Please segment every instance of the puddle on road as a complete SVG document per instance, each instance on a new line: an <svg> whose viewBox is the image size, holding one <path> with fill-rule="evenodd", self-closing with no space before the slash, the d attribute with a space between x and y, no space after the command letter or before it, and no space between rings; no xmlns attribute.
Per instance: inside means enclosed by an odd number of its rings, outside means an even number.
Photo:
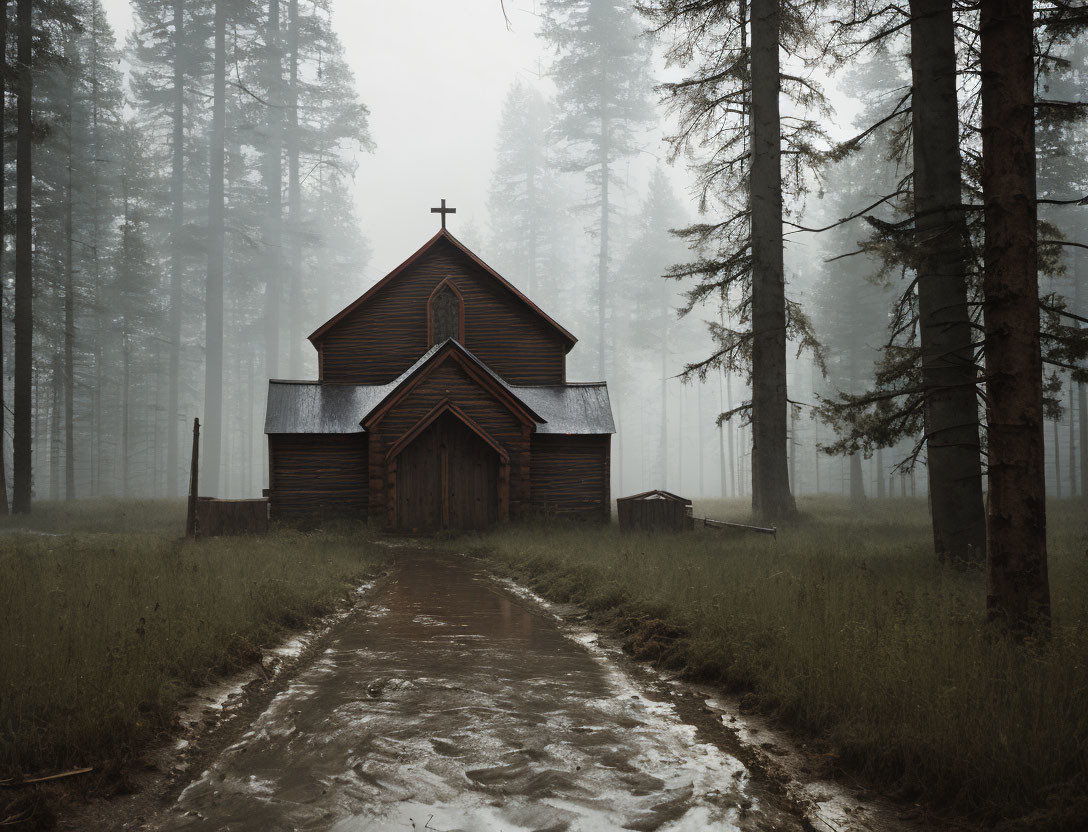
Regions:
<svg viewBox="0 0 1088 832"><path fill-rule="evenodd" d="M715 746L697 741L694 728L680 721L670 705L649 700L617 665L564 635L553 618L498 587L465 558L405 553L369 609L342 624L324 653L270 704L249 731L183 793L159 830L332 830L339 832L406 829L483 832L529 830L800 830L800 822L765 799L739 762Z"/></svg>

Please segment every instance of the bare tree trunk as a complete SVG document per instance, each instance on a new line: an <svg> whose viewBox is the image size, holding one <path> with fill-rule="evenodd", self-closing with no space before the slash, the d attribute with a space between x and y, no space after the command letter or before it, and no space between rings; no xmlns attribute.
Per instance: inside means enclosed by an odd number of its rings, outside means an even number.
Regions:
<svg viewBox="0 0 1088 832"><path fill-rule="evenodd" d="M122 391L121 424L121 455L120 453L122 495L127 498L131 496L130 479L130 418L131 396L130 384L131 376L131 358L130 335L128 331L128 323L126 319L125 330L122 334Z"/></svg>
<svg viewBox="0 0 1088 832"><path fill-rule="evenodd" d="M610 155L610 125L607 117L602 115L601 124L600 157L599 162L601 169L601 205L597 286L598 320L598 378L604 380L606 346L606 319L608 283L610 206L609 197Z"/></svg>
<svg viewBox="0 0 1088 832"><path fill-rule="evenodd" d="M747 492L747 483L751 482L752 443L750 426L739 426L738 431L741 447L741 475L738 479L739 488L741 496L750 496Z"/></svg>
<svg viewBox="0 0 1088 832"><path fill-rule="evenodd" d="M160 426L162 409L162 389L164 377L162 362L162 339L155 339L153 348L154 354L153 362L155 383L153 400L154 406L151 418L152 427L151 448L151 492L157 497L165 494L165 484L160 481L161 463L163 458L160 436Z"/></svg>
<svg viewBox="0 0 1088 832"><path fill-rule="evenodd" d="M1078 390L1077 409L1079 426L1079 449L1080 497L1088 497L1088 386L1080 382L1077 386Z"/></svg>
<svg viewBox="0 0 1088 832"><path fill-rule="evenodd" d="M885 491L884 470L882 449L878 448L875 455L876 469L877 499L884 500L886 495Z"/></svg>
<svg viewBox="0 0 1088 832"><path fill-rule="evenodd" d="M127 499L130 495L130 412L131 392L130 388L131 372L130 330L131 326L130 308L126 305L122 310L121 345L122 353L121 406L121 439L120 452L121 480L121 495ZM129 272L129 253L131 246L130 236L133 225L131 213L130 182L128 174L123 172L121 182L122 204L121 259L122 263L120 277L123 285L128 285L133 277Z"/></svg>
<svg viewBox="0 0 1088 832"><path fill-rule="evenodd" d="M65 500L75 499L74 466L74 348L75 332L74 307L73 174L73 157L72 134L73 127L74 69L69 69L67 91L67 157L65 215L65 262L63 367L64 379L64 410ZM97 90L93 90L91 94L97 94Z"/></svg>
<svg viewBox="0 0 1088 832"><path fill-rule="evenodd" d="M861 457L858 453L849 454L849 480L850 498L853 503L863 503L866 498ZM859 347L856 339L851 338L849 351L850 355L849 362L849 379L848 384L852 387L857 383L859 356Z"/></svg>
<svg viewBox="0 0 1088 832"><path fill-rule="evenodd" d="M624 495L624 445L623 440L625 433L623 426L623 414L625 410L622 393L618 388L615 412L616 436L616 449L612 456L615 463L616 477L616 484L614 492L619 496Z"/></svg>
<svg viewBox="0 0 1088 832"><path fill-rule="evenodd" d="M183 291L183 259L185 208L185 80L182 60L184 32L184 0L173 0L174 38L172 105L171 222L170 285L168 321L170 344L168 379L166 487L167 497L176 497L179 493L179 407L180 367Z"/></svg>
<svg viewBox="0 0 1088 832"><path fill-rule="evenodd" d="M1070 372L1068 385L1069 401L1068 409L1069 419L1069 454L1068 458L1069 470L1069 497L1077 497L1078 489L1076 462L1075 401L1074 397L1075 391L1075 383Z"/></svg>
<svg viewBox="0 0 1088 832"><path fill-rule="evenodd" d="M726 429L728 442L729 468L730 488L729 495L735 498L739 496L737 491L735 446L734 441L734 429L732 419L728 422L723 422L722 427ZM726 412L731 411L732 407L731 377L727 372L726 377Z"/></svg>
<svg viewBox="0 0 1088 832"><path fill-rule="evenodd" d="M49 494L50 500L56 502L60 500L61 462L61 416L63 395L62 368L62 360L60 354L55 352L53 356L51 372L52 377L49 425Z"/></svg>
<svg viewBox="0 0 1088 832"><path fill-rule="evenodd" d="M536 187L537 165L536 153L527 154L525 174L526 178L526 203L530 212L530 218L525 225L528 237L525 243L528 260L526 264L526 293L529 297L533 297L536 280L538 241L539 230L534 215L538 213Z"/></svg>
<svg viewBox="0 0 1088 832"><path fill-rule="evenodd" d="M669 490L669 455L668 451L669 443L667 396L668 360L668 338L669 330L667 317L665 319L661 340L661 386L660 390L661 412L660 457L661 472L660 479L660 488Z"/></svg>
<svg viewBox="0 0 1088 832"><path fill-rule="evenodd" d="M705 477L705 461L706 455L704 447L705 435L703 420L704 404L704 393L705 381L700 381L697 394L696 411L696 444L698 457L699 497L705 496L706 492Z"/></svg>
<svg viewBox="0 0 1088 832"><path fill-rule="evenodd" d="M269 0L268 9L266 57L269 105L265 108L268 124L268 142L265 152L265 170L264 174L267 197L264 237L264 248L266 259L265 361L268 378L276 378L279 374L280 323L283 288L282 205L282 159L283 129L282 58L280 50L280 0Z"/></svg>
<svg viewBox="0 0 1088 832"><path fill-rule="evenodd" d="M1079 451L1080 497L1088 496L1088 385L1081 383L1077 383L1077 409L1079 425ZM1074 277L1074 305L1077 314L1084 316L1088 311L1088 305L1082 299L1082 285L1088 278L1088 258L1082 250L1078 250L1077 259L1077 267Z"/></svg>
<svg viewBox="0 0 1088 832"><path fill-rule="evenodd" d="M255 377L256 373L251 355L243 354L239 359L245 366L244 373L246 380L244 412L244 417L241 421L245 435L244 453L252 459L254 455L254 425L256 421L254 404L255 396ZM243 484L242 493L247 496L254 494L253 483L253 476L254 468L253 464L243 461Z"/></svg>
<svg viewBox="0 0 1088 832"><path fill-rule="evenodd" d="M750 182L752 257L752 352L753 510L767 522L795 512L795 505L788 480L787 445L786 331L783 263L779 37L780 33L779 0L753 0L751 20L751 136L751 161Z"/></svg>
<svg viewBox="0 0 1088 832"><path fill-rule="evenodd" d="M852 501L856 503L864 502L866 498L861 460L861 456L856 453L849 455L850 473L850 496Z"/></svg>
<svg viewBox="0 0 1088 832"><path fill-rule="evenodd" d="M299 0L289 0L288 11L288 28L289 80L287 109L288 125L286 144L288 163L288 194L290 257L290 286L289 365L292 378L299 378L302 373L301 359L302 337L299 327L301 317L302 295L302 209L300 171L300 144L298 111L299 101L299 81L298 74L300 58L299 15Z"/></svg>
<svg viewBox="0 0 1088 832"><path fill-rule="evenodd" d="M107 382L104 371L103 346L107 327L103 324L106 305L103 300L101 268L105 247L101 231L102 226L101 183L99 176L99 165L104 153L101 143L98 95L91 95L91 135L92 139L90 172L93 197L92 224L93 301L92 305L95 330L93 341L93 350L95 373L95 382L92 394L94 435L93 491L95 495L102 493L103 437L105 420L103 408L103 392ZM97 61L97 45L93 40L90 71L91 89L98 90Z"/></svg>
<svg viewBox="0 0 1088 832"><path fill-rule="evenodd" d="M1054 480L1055 484L1055 497L1060 500L1063 495L1061 479L1060 448L1060 420L1056 419L1053 422L1053 445L1055 476Z"/></svg>
<svg viewBox="0 0 1088 832"><path fill-rule="evenodd" d="M225 136L226 0L216 0L214 15L214 74L213 107L209 161L209 201L207 237L208 257L205 306L206 326L205 401L205 495L218 496L222 440L222 422L224 311L223 307L225 227L224 178Z"/></svg>
<svg viewBox="0 0 1088 832"><path fill-rule="evenodd" d="M928 464L933 498L930 503L935 550L940 559L958 563L982 560L986 531L983 499L976 380L977 374L967 302L966 279L969 258L966 222L962 209L958 113L956 91L957 74L952 0L911 0L911 42L915 212L916 237L918 248L918 296Z"/></svg>
<svg viewBox="0 0 1088 832"><path fill-rule="evenodd" d="M985 220L984 274L989 484L987 559L987 609L1016 627L1049 618L1050 600L1047 569L1042 378L1038 307L1037 220L1034 118L1033 10L1031 0L990 0L981 7L980 31L982 94L983 191Z"/></svg>
<svg viewBox="0 0 1088 832"><path fill-rule="evenodd" d="M5 447L6 423L4 361L5 349L3 333L3 288L5 283L3 265L6 248L6 229L0 227L0 516L7 516L9 511ZM6 85L8 0L0 0L0 217L5 216L6 161L5 157L6 141L6 117L7 89Z"/></svg>
<svg viewBox="0 0 1088 832"><path fill-rule="evenodd" d="M684 396L686 384L681 383L678 387L678 406L677 425L678 433L677 454L678 472L677 485L678 493L682 495L684 490L684 449L685 445L684 426Z"/></svg>
<svg viewBox="0 0 1088 832"><path fill-rule="evenodd" d="M725 423L718 424L719 465L720 469L720 495L723 499L732 495L729 489L727 465L725 446ZM718 376L719 386L719 411L724 413L724 370L719 370Z"/></svg>
<svg viewBox="0 0 1088 832"><path fill-rule="evenodd" d="M796 413L792 406L789 410L789 481L791 493L796 494L798 490L797 482L796 465L798 449L798 445L796 437L797 426Z"/></svg>
<svg viewBox="0 0 1088 832"><path fill-rule="evenodd" d="M15 361L13 435L13 487L12 510L16 513L29 513L31 509L32 485L33 293L32 141L32 0L18 0L17 177L15 291Z"/></svg>

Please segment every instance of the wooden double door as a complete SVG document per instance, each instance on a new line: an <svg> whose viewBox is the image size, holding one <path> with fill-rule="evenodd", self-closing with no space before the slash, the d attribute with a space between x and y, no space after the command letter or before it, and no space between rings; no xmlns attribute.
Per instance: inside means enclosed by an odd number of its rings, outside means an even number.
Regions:
<svg viewBox="0 0 1088 832"><path fill-rule="evenodd" d="M418 435L396 458L396 527L402 531L424 533L442 530L480 530L494 524L500 517L500 458L496 450L453 414L445 412Z"/></svg>

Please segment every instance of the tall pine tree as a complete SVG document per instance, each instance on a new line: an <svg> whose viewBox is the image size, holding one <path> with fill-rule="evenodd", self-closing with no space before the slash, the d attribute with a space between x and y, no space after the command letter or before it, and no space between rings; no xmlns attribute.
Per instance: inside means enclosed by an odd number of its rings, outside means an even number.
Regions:
<svg viewBox="0 0 1088 832"><path fill-rule="evenodd" d="M650 50L629 4L618 0L544 0L541 36L557 53L550 70L557 87L555 133L566 144L565 168L585 173L595 196L587 206L598 210L594 229L598 236L596 291L598 352L596 369L602 378L606 370L607 325L610 312L610 237L614 207L611 189L617 185L613 165L638 151L637 128L653 118L650 103Z"/></svg>

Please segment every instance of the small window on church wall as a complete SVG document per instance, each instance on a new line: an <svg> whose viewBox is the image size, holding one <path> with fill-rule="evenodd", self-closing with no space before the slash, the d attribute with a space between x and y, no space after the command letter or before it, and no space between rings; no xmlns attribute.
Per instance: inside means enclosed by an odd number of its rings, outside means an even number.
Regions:
<svg viewBox="0 0 1088 832"><path fill-rule="evenodd" d="M443 286L432 296L430 312L432 337L432 344L438 344L449 338L460 340L461 299L449 284Z"/></svg>

